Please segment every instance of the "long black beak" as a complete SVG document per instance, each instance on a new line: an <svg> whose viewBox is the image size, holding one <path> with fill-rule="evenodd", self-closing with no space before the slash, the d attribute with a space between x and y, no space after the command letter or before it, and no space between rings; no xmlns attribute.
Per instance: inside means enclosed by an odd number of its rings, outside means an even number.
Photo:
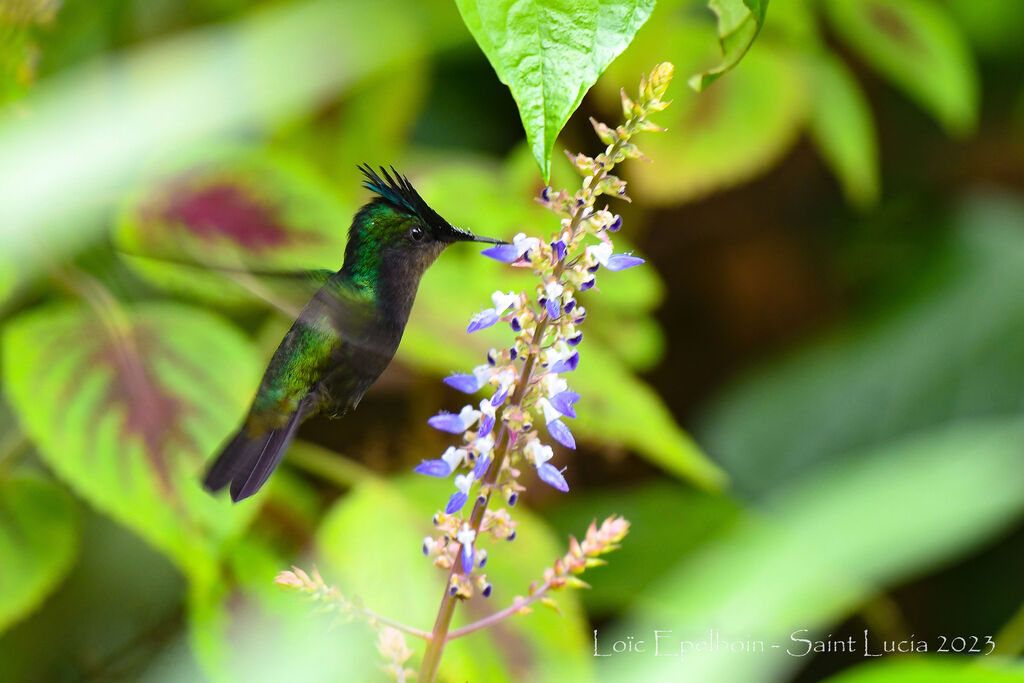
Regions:
<svg viewBox="0 0 1024 683"><path fill-rule="evenodd" d="M486 243L502 245L510 243L499 239L474 235L472 232L449 225L449 229L445 235L446 240L451 242L464 241Z"/></svg>

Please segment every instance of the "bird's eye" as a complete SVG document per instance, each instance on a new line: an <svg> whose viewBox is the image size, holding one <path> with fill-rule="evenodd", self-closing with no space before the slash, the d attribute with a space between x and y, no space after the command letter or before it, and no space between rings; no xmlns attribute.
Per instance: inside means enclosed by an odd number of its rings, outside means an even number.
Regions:
<svg viewBox="0 0 1024 683"><path fill-rule="evenodd" d="M409 234L412 240L418 242L424 239L426 234L424 230L421 226L416 225L412 227Z"/></svg>

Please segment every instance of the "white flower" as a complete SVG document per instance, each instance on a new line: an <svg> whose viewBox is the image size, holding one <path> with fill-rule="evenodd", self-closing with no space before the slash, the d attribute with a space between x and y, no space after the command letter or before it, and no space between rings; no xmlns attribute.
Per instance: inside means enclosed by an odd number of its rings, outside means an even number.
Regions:
<svg viewBox="0 0 1024 683"><path fill-rule="evenodd" d="M480 411L473 409L471 405L468 404L463 407L458 416L463 426L464 431L477 422L481 415Z"/></svg>
<svg viewBox="0 0 1024 683"><path fill-rule="evenodd" d="M483 414L488 416L495 419L496 413L496 409L491 403L489 399L482 399L479 405L480 409Z"/></svg>
<svg viewBox="0 0 1024 683"><path fill-rule="evenodd" d="M462 449L457 449L453 446L450 446L440 458L449 466L451 471L455 471L463 462L467 453Z"/></svg>
<svg viewBox="0 0 1024 683"><path fill-rule="evenodd" d="M467 494L469 489L472 485L474 480L472 474L461 474L455 476L454 483L455 487L462 493Z"/></svg>
<svg viewBox="0 0 1024 683"><path fill-rule="evenodd" d="M612 254L613 248L611 245L605 242L602 242L598 244L589 246L586 248L586 252L600 264L603 266L608 266L608 260Z"/></svg>
<svg viewBox="0 0 1024 683"><path fill-rule="evenodd" d="M503 314L518 300L519 296L517 293L509 291L506 295L499 290L497 290L491 295L491 299L494 305L494 310L499 317Z"/></svg>
<svg viewBox="0 0 1024 683"><path fill-rule="evenodd" d="M538 402L544 415L544 420L546 424L561 418L561 413L552 406L547 398L541 397Z"/></svg>
<svg viewBox="0 0 1024 683"><path fill-rule="evenodd" d="M475 541L476 533L470 526L468 522L464 522L460 530L456 534L457 541L464 546L471 546Z"/></svg>
<svg viewBox="0 0 1024 683"><path fill-rule="evenodd" d="M525 233L521 232L514 236L513 240L513 244L520 256L524 254L529 250L538 247L540 242L537 238L527 237Z"/></svg>
<svg viewBox="0 0 1024 683"><path fill-rule="evenodd" d="M545 293L549 299L558 299L564 291L564 286L555 280L550 280L545 286Z"/></svg>
<svg viewBox="0 0 1024 683"><path fill-rule="evenodd" d="M524 450L525 455L534 463L535 467L539 467L553 457L553 451L551 447L541 444L540 441L535 439L527 444Z"/></svg>
<svg viewBox="0 0 1024 683"><path fill-rule="evenodd" d="M543 384L544 394L549 397L554 396L568 389L568 383L556 373L549 373L544 376L542 382Z"/></svg>
<svg viewBox="0 0 1024 683"><path fill-rule="evenodd" d="M494 447L494 439L489 435L475 440L473 444L473 449L477 452L479 457L484 457L492 451Z"/></svg>

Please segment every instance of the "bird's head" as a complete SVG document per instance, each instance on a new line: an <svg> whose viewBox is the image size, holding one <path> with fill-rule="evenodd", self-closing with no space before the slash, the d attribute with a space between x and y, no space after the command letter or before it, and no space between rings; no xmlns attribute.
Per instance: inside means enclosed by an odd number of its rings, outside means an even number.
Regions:
<svg viewBox="0 0 1024 683"><path fill-rule="evenodd" d="M390 173L381 166L379 175L365 164L359 168L364 175L364 186L377 195L357 213L350 230L345 260L347 264L358 265L383 259L403 261L408 269L423 272L449 244L462 241L502 244L501 240L477 236L471 232L453 226L426 203L409 181L392 167Z"/></svg>

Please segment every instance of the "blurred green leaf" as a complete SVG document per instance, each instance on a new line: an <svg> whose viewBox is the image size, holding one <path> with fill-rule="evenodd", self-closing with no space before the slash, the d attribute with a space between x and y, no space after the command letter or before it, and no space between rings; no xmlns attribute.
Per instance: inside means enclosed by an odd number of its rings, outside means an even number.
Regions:
<svg viewBox="0 0 1024 683"><path fill-rule="evenodd" d="M708 0L707 5L717 16L718 33L722 54L722 61L716 66L696 74L689 79L688 83L695 90L700 92L726 72L736 66L752 45L765 21L768 0Z"/></svg>
<svg viewBox="0 0 1024 683"><path fill-rule="evenodd" d="M593 587L580 594L587 611L597 618L608 613L619 613L631 606L638 594L644 594L691 553L720 536L741 519L741 509L737 503L723 496L706 494L672 481L654 481L637 485L587 490L573 493L546 512L550 522L560 533L577 535L593 520L601 520L615 513L630 521L629 535L604 567L588 571L586 578Z"/></svg>
<svg viewBox="0 0 1024 683"><path fill-rule="evenodd" d="M220 134L259 131L320 106L329 97L382 68L402 63L466 38L451 29L450 12L412 0L396 0L390 3L338 3L331 0L313 0L305 2L270 3L232 24L210 25L144 46L64 74L38 86L24 102L32 117L0 116L0 206L4 206L4 219L0 224L0 250L36 268L96 237L96 223L81 220L83 211L106 205L154 156ZM365 30L386 25L387 30Z"/></svg>
<svg viewBox="0 0 1024 683"><path fill-rule="evenodd" d="M1019 416L1000 420L981 420L942 427L858 454L833 467L807 473L766 502L760 517L752 517L686 560L668 579L643 594L633 622L623 626L626 633L651 633L653 629L672 629L672 640L706 637L709 625L719 631L722 641L762 639L766 650L747 656L693 655L687 658L613 659L601 677L615 673L636 680L667 680L778 681L802 661L785 653L792 631L809 628L808 638L845 617L877 591L975 549L1019 518L1024 508L1024 423Z"/></svg>
<svg viewBox="0 0 1024 683"><path fill-rule="evenodd" d="M943 5L947 7L956 25L971 41L977 52L989 57L1013 60L1018 59L1020 43L1020 27L1024 25L1024 4L1016 0L986 0L982 2L975 0L944 0Z"/></svg>
<svg viewBox="0 0 1024 683"><path fill-rule="evenodd" d="M372 629L363 622L344 624L334 615L316 613L323 605L274 584L276 574L296 563L310 569L304 558L290 558L277 552L260 536L250 536L233 543L225 549L225 559L234 583L222 582L207 588L195 587L189 598L189 622L191 643L207 675L215 681L300 681L308 683L348 680L376 680L374 670L379 658L373 644L375 639Z"/></svg>
<svg viewBox="0 0 1024 683"><path fill-rule="evenodd" d="M358 486L326 515L317 539L318 550L328 563L320 569L329 583L336 583L345 595L360 598L369 609L412 626L429 630L435 617L447 576L420 553L424 536L435 532L430 520L449 493L450 483L413 475L388 482L366 481ZM589 680L590 660L585 656L587 645L586 623L573 590L555 593L562 615L540 608L526 616L514 615L497 628L485 630L447 644L441 666L442 680L521 681ZM565 553L568 539L555 539L544 523L526 510L517 508L514 517L519 523L514 543L483 541L479 545L488 551L486 573L495 590L489 600L478 596L457 606L453 629L510 605L515 595L525 595L530 582L540 579L544 569ZM422 654L422 643L410 641L409 645Z"/></svg>
<svg viewBox="0 0 1024 683"><path fill-rule="evenodd" d="M826 683L934 683L938 681L945 683L1018 683L1024 679L1024 665L1018 662L996 658L991 659L941 656L903 656L887 658L856 666L826 679Z"/></svg>
<svg viewBox="0 0 1024 683"><path fill-rule="evenodd" d="M669 131L643 138L637 145L654 163L632 165L629 169L630 195L642 201L676 205L740 183L765 170L795 143L807 116L806 80L799 64L789 52L767 42L748 55L741 66L714 87L700 94L684 90L675 94L673 105L653 118ZM644 37L610 67L598 85L602 98L613 98L620 84L654 61L668 59L681 71L696 70L708 61L710 40L705 27L684 13L660 14L645 30Z"/></svg>
<svg viewBox="0 0 1024 683"><path fill-rule="evenodd" d="M979 108L978 76L969 48L958 26L939 3L922 0L825 0L823 4L832 26L839 36L869 64L914 99L940 122L950 134L962 135L971 131L975 124Z"/></svg>
<svg viewBox="0 0 1024 683"><path fill-rule="evenodd" d="M120 211L114 242L127 261L141 276L159 286L217 303L245 304L279 296L278 287L247 271L300 271L321 268L337 269L343 254L350 213L321 178L296 159L251 148L227 147L193 152L144 182L135 193L128 195Z"/></svg>
<svg viewBox="0 0 1024 683"><path fill-rule="evenodd" d="M605 69L630 43L638 29L648 20L655 0L456 0L466 24L503 83L508 85L518 106L528 141L546 183L549 177L551 155L557 136L586 93ZM631 75L630 84L639 77L639 71ZM657 62L652 62L644 67L649 71Z"/></svg>
<svg viewBox="0 0 1024 683"><path fill-rule="evenodd" d="M0 3L0 106L5 104L21 95L35 77L39 58L39 48L34 39L33 30L36 26L51 24L61 4L50 0L21 0Z"/></svg>
<svg viewBox="0 0 1024 683"><path fill-rule="evenodd" d="M79 534L79 512L73 500L62 489L47 481L20 477L0 480L0 560L3 566L0 572L0 632L29 613L52 591L68 572L77 553Z"/></svg>
<svg viewBox="0 0 1024 683"><path fill-rule="evenodd" d="M875 204L879 189L878 147L873 123L868 103L852 74L840 60L828 53L818 52L809 55L806 62L810 77L810 89L813 93L810 102L809 128L812 139L825 160L839 179L847 200L860 207Z"/></svg>
<svg viewBox="0 0 1024 683"><path fill-rule="evenodd" d="M926 427L965 417L1019 414L1024 388L1024 292L1024 236L1018 228L1024 223L1024 204L992 196L975 198L959 211L959 229L937 261L943 275L940 280L917 279L913 296L888 294L900 304L759 371L720 396L710 410L702 440L724 465L741 489L762 494L819 462Z"/></svg>
<svg viewBox="0 0 1024 683"><path fill-rule="evenodd" d="M180 630L185 584L182 576L165 556L123 526L86 507L81 511L80 546L73 565L54 593L27 618L4 633L0 641L0 681L20 681L138 680L134 674L162 654ZM198 681L198 667L190 660L190 675L167 680Z"/></svg>
<svg viewBox="0 0 1024 683"><path fill-rule="evenodd" d="M47 464L83 498L130 528L172 557L185 574L200 582L209 582L216 572L220 542L241 530L255 511L256 506L232 506L228 500L211 496L199 486L198 475L204 461L235 427L244 410L259 369L251 344L227 323L201 310L173 304L146 304L123 311L119 322L104 322L80 305L57 304L36 309L8 322L3 338L4 388L14 410Z"/></svg>

